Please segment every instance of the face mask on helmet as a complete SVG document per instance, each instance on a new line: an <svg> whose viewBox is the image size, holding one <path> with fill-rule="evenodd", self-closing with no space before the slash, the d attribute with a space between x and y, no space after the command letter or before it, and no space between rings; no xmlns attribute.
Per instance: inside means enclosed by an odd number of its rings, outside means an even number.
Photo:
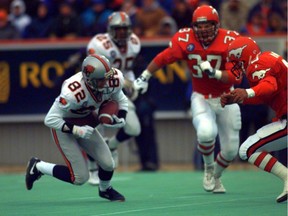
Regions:
<svg viewBox="0 0 288 216"><path fill-rule="evenodd" d="M219 25L219 17L217 11L213 7L206 5L204 5L199 7L194 11L192 21L192 26L197 40L205 45L208 45L214 40L218 33Z"/></svg>
<svg viewBox="0 0 288 216"><path fill-rule="evenodd" d="M230 44L228 48L228 61L232 63L233 65L231 72L238 78L240 78L247 69L247 68L251 63L252 60L256 59L260 52L260 48L258 46L255 41L248 37L238 37L232 42Z"/></svg>
<svg viewBox="0 0 288 216"><path fill-rule="evenodd" d="M115 73L113 67L112 69L110 63L106 57L93 54L94 55L90 55L85 58L82 64L82 72L85 83L94 91L98 92L102 92L103 94L107 94L111 93L114 89L113 85L109 84L113 83Z"/></svg>
<svg viewBox="0 0 288 216"><path fill-rule="evenodd" d="M132 33L131 21L128 15L124 12L113 12L108 19L108 33L112 39L117 45L121 46L126 45L127 42L129 38Z"/></svg>
<svg viewBox="0 0 288 216"><path fill-rule="evenodd" d="M231 70L231 71L236 78L239 79L244 75L242 74L245 74L244 62L242 61L231 61L231 62L233 66Z"/></svg>

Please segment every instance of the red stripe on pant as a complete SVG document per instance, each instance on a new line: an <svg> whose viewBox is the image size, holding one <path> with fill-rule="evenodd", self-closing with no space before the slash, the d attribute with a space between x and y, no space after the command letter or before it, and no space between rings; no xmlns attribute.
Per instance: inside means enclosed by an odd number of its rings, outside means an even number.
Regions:
<svg viewBox="0 0 288 216"><path fill-rule="evenodd" d="M250 147L247 151L247 154L248 158L254 153L261 147L272 141L280 138L287 135L287 127L283 128L285 129L275 132L277 133L271 134L271 135L261 139Z"/></svg>
<svg viewBox="0 0 288 216"><path fill-rule="evenodd" d="M65 163L67 166L70 172L71 181L74 182L75 180L75 176L71 165L69 160L67 158L62 150L61 146L60 145L59 138L58 140L57 134L55 130L56 129L52 129L53 138L55 143L59 150L61 154L64 159Z"/></svg>

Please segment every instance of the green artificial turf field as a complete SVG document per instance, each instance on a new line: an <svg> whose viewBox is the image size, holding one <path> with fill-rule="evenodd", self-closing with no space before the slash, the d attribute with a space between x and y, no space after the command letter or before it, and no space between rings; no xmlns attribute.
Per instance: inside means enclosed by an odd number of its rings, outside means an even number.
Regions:
<svg viewBox="0 0 288 216"><path fill-rule="evenodd" d="M24 180L24 173L12 174L0 174L0 198L0 216L67 216L106 216L110 215L141 216L154 216L158 215L169 216L287 216L287 202L281 203L276 203L275 198L282 192L283 188L282 182L274 176L261 171L250 170L232 171L228 170L224 174L222 181L227 191L227 194L214 194L206 192L202 189L202 177L203 173L199 171L161 171L152 173L144 172L115 172L113 179L113 187L126 196L126 202L112 202L102 199L98 195L98 188L87 184L80 186L76 186L61 182L49 176L43 176L39 181L35 182L33 189L30 191L26 191Z"/></svg>

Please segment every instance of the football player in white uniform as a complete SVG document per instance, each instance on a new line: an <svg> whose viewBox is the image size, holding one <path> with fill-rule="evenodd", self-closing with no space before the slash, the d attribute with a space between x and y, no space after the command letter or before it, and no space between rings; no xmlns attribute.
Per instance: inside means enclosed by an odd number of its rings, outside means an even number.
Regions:
<svg viewBox="0 0 288 216"><path fill-rule="evenodd" d="M141 131L140 123L136 113L135 106L132 101L136 99L138 95L138 91L134 91L133 84L135 77L132 67L135 59L139 53L141 48L141 44L139 39L132 31L131 21L128 15L124 12L113 12L108 20L108 24L107 33L95 35L88 44L87 49L87 54L92 54L96 53L107 57L111 63L113 67L120 69L123 73L125 78L124 91L129 100L128 101L128 111L126 121L126 125L118 131L116 135L107 140L111 152L117 167L118 161L118 157L117 148L119 144L131 138L139 135ZM93 185L98 185L97 166L88 155L89 159L88 163L90 167L90 178L88 182Z"/></svg>
<svg viewBox="0 0 288 216"><path fill-rule="evenodd" d="M44 124L51 129L53 139L64 159L66 165L59 165L42 161L36 157L32 157L28 163L26 173L26 188L31 191L34 182L40 178L43 174L52 176L60 180L76 185L83 185L89 178L89 171L87 167L86 159L83 156L82 151L84 151L96 160L99 167L99 176L100 180L99 187L99 196L112 201L125 201L125 197L112 188L110 183L115 168L115 164L110 151L102 136L95 127L98 123L95 114L103 102L112 99L117 101L119 105L119 111L118 116L113 115L114 121L111 125L102 124L107 127L122 128L125 124L125 120L128 108L128 100L122 90L124 83L124 78L122 73L118 69L112 68L108 59L102 56L96 54L87 56L82 63L82 71L65 80L62 86L60 95L56 99L45 118Z"/></svg>

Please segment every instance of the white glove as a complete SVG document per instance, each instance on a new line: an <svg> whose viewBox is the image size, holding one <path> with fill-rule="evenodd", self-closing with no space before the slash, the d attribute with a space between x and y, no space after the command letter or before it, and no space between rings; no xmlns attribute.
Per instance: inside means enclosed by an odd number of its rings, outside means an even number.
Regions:
<svg viewBox="0 0 288 216"><path fill-rule="evenodd" d="M211 66L209 61L205 61L201 63L200 62L199 68L200 66L201 71L205 73L209 76L217 79L220 79L222 75L222 72L220 70L216 70L213 68Z"/></svg>
<svg viewBox="0 0 288 216"><path fill-rule="evenodd" d="M214 77L215 73L215 69L211 67L210 62L208 61L203 61L205 62L200 63L200 68L202 71L203 72L212 77Z"/></svg>
<svg viewBox="0 0 288 216"><path fill-rule="evenodd" d="M75 125L74 124L72 132L75 136L86 139L89 139L92 135L94 131L94 128L91 127L87 125L83 126L79 126Z"/></svg>
<svg viewBox="0 0 288 216"><path fill-rule="evenodd" d="M119 118L115 115L112 115L113 119L113 124L103 124L103 126L110 128L121 128L125 126L126 122L124 118Z"/></svg>
<svg viewBox="0 0 288 216"><path fill-rule="evenodd" d="M140 76L134 81L134 89L138 91L142 94L143 94L147 91L148 87L148 82L150 78L152 75L148 70L144 70Z"/></svg>

